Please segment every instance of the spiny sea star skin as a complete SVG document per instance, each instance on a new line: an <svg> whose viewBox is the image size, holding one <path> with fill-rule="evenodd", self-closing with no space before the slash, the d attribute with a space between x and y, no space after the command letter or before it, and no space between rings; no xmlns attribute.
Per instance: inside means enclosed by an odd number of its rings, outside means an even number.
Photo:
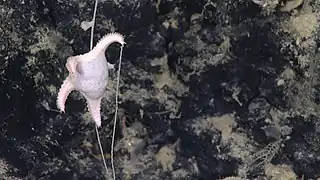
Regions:
<svg viewBox="0 0 320 180"><path fill-rule="evenodd" d="M72 56L67 59L66 67L68 70L69 74L64 81L60 88L57 98L57 106L61 112L65 112L65 106L66 100L71 91L75 90L80 92L86 99L88 108L91 115L97 126L100 127L101 125L101 120L100 107L102 98L107 86L109 73L108 70L114 68L114 65L108 63L105 56L105 52L109 45L115 42L125 45L124 39L122 35L118 33L111 33L104 36L97 44L92 50L87 53L80 55L76 56Z"/></svg>

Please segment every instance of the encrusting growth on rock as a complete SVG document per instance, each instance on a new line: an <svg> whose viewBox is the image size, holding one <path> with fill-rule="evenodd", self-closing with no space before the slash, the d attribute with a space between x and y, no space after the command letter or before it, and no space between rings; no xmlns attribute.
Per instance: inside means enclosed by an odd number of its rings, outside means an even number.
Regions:
<svg viewBox="0 0 320 180"><path fill-rule="evenodd" d="M57 106L61 112L65 112L65 106L66 100L71 91L75 90L80 92L86 99L88 108L91 115L97 126L100 127L101 123L100 107L102 98L107 86L109 73L108 70L110 69L114 69L114 65L108 63L105 56L105 52L109 45L115 42L125 45L124 38L121 34L117 33L109 33L102 38L92 50L84 54L70 57L67 60L66 66L68 70L69 74L64 81L58 93L57 100Z"/></svg>

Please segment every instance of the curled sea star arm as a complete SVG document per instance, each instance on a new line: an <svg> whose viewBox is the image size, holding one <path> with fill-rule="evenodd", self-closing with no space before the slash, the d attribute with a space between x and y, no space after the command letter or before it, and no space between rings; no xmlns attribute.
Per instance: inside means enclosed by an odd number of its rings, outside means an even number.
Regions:
<svg viewBox="0 0 320 180"><path fill-rule="evenodd" d="M58 109L62 112L65 112L65 103L68 96L71 92L71 91L75 90L75 88L72 82L71 81L70 77L67 77L64 81L60 88L59 93L58 91L57 104Z"/></svg>

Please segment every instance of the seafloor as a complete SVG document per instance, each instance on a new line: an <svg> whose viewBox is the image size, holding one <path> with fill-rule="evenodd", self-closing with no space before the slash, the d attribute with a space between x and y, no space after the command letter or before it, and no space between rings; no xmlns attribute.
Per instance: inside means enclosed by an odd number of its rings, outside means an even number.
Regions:
<svg viewBox="0 0 320 180"><path fill-rule="evenodd" d="M160 0L154 1L144 0L99 1L94 35L95 43L105 34L116 31L123 34L127 43L124 47L120 82L119 123L117 127L114 156L117 179L130 180L212 180L269 179L274 180L315 179L320 178L320 100L319 65L320 55L319 26L320 0ZM91 20L95 0L0 0L0 180L99 180L111 178L105 173L96 138L94 125L86 108L85 100L80 93L74 92L67 98L66 113L60 113L56 106L57 92L67 74L65 64L68 57L84 53L89 50L90 30L84 31L81 27L81 22ZM99 130L109 168L112 128L115 110L116 71L111 71L109 86L102 103L102 126ZM114 44L106 51L108 60L118 66L120 45Z"/></svg>

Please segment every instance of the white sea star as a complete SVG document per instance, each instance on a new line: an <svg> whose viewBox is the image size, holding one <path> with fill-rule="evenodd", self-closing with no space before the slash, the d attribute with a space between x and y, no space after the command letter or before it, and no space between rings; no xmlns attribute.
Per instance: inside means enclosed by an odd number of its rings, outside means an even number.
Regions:
<svg viewBox="0 0 320 180"><path fill-rule="evenodd" d="M125 45L124 39L122 35L118 33L111 33L104 36L97 44L92 50L87 53L80 55L69 57L66 64L69 74L64 81L59 91L57 98L57 106L61 112L65 112L65 106L66 100L70 92L74 90L78 91L86 98L89 111L94 121L99 128L101 124L100 106L102 98L107 86L108 80L108 70L114 68L114 65L108 63L105 56L105 52L109 45L115 42Z"/></svg>

